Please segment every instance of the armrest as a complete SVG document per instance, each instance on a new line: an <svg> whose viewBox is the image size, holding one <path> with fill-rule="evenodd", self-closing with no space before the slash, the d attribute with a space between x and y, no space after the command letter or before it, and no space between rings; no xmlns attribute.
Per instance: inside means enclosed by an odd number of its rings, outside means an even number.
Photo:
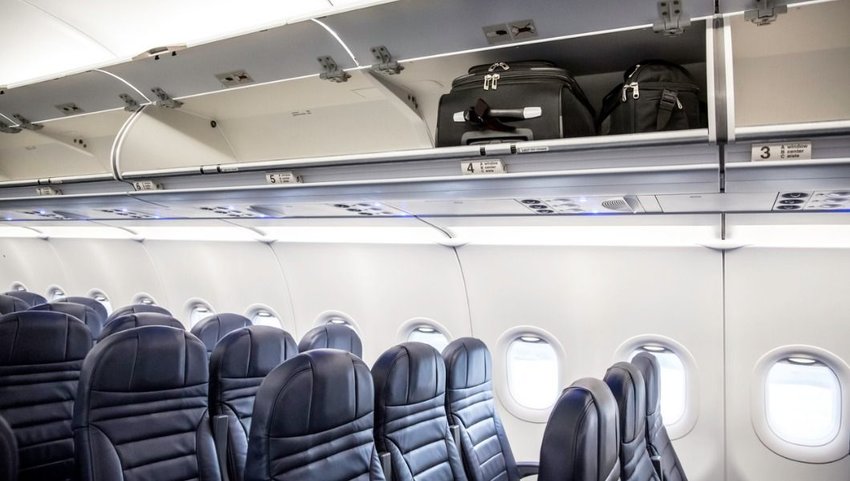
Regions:
<svg viewBox="0 0 850 481"><path fill-rule="evenodd" d="M213 417L213 435L215 443L215 447L222 481L229 481L227 455L229 418L225 415L218 415Z"/></svg>
<svg viewBox="0 0 850 481"><path fill-rule="evenodd" d="M392 471L391 454L387 452L379 453L379 458L383 469L383 473L386 481L392 481Z"/></svg>
<svg viewBox="0 0 850 481"><path fill-rule="evenodd" d="M450 425L449 427L450 433L455 444L459 449L460 447L460 427L457 425Z"/></svg>
<svg viewBox="0 0 850 481"><path fill-rule="evenodd" d="M539 462L518 462L517 466L520 478L524 478L530 476L537 475L539 471Z"/></svg>

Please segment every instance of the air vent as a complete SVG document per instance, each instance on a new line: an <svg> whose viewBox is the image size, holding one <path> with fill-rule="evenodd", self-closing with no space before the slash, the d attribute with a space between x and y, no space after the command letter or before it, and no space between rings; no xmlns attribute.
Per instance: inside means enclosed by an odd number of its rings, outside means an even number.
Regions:
<svg viewBox="0 0 850 481"><path fill-rule="evenodd" d="M221 82L223 86L230 88L238 86L251 84L255 82L252 77L243 70L236 71L218 74L215 75L217 79Z"/></svg>
<svg viewBox="0 0 850 481"><path fill-rule="evenodd" d="M343 203L329 204L338 209L341 215L377 216L383 216L404 215L404 213L393 208L377 202L362 202L358 203Z"/></svg>
<svg viewBox="0 0 850 481"><path fill-rule="evenodd" d="M139 211L135 211L124 208L118 208L114 209L99 209L99 211L107 214L114 215L119 217L137 220L143 220L158 219L159 216L145 212Z"/></svg>
<svg viewBox="0 0 850 481"><path fill-rule="evenodd" d="M773 208L774 211L837 211L850 210L850 190L837 190L835 191L823 191L807 192L801 191L783 192L778 195Z"/></svg>
<svg viewBox="0 0 850 481"><path fill-rule="evenodd" d="M262 213L252 211L250 207L246 208L231 206L202 206L200 209L209 213L219 216L234 218L259 218L266 217L266 215Z"/></svg>
<svg viewBox="0 0 850 481"><path fill-rule="evenodd" d="M620 197L616 198L612 198L601 201L601 206L606 209L619 212L636 212L637 210L638 202L633 197Z"/></svg>
<svg viewBox="0 0 850 481"><path fill-rule="evenodd" d="M543 198L525 198L516 200L528 209L536 214L596 214L609 212L634 213L644 212L636 197L631 196L617 197L595 197L577 196L575 197Z"/></svg>
<svg viewBox="0 0 850 481"><path fill-rule="evenodd" d="M79 214L66 211L31 210L27 211L20 211L20 213L29 216L37 217L42 219L61 220L75 220L86 219L86 217Z"/></svg>

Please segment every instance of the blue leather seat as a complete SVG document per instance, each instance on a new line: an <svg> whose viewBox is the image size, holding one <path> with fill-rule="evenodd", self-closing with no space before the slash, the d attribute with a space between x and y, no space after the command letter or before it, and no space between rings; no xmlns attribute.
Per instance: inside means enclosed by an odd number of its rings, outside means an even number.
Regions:
<svg viewBox="0 0 850 481"><path fill-rule="evenodd" d="M165 326L184 330L182 323L169 315L151 312L140 312L140 313L125 315L114 319L106 324L101 333L101 340L113 334L138 327L151 326Z"/></svg>
<svg viewBox="0 0 850 481"><path fill-rule="evenodd" d="M91 308L97 312L102 317L104 325L109 313L103 304L95 299L89 297L79 296L67 296L55 300L52 302L64 302L81 304Z"/></svg>
<svg viewBox="0 0 850 481"><path fill-rule="evenodd" d="M201 340L207 348L208 354L211 354L219 340L229 333L240 328L250 326L253 324L247 317L237 314L229 313L222 313L209 316L199 321L192 327L190 332Z"/></svg>
<svg viewBox="0 0 850 481"><path fill-rule="evenodd" d="M227 426L227 465L230 481L242 481L244 473L248 442L256 393L261 383L268 373L288 359L297 355L297 347L292 336L280 329L268 326L249 326L237 329L224 336L217 344L210 359L210 409L213 416L226 416L228 421Z"/></svg>
<svg viewBox="0 0 850 481"><path fill-rule="evenodd" d="M124 306L113 311L108 317L106 321L106 324L119 317L131 314L140 313L156 313L171 316L171 312L164 308L163 307L151 304L131 304L133 305Z"/></svg>
<svg viewBox="0 0 850 481"><path fill-rule="evenodd" d="M265 379L257 392L249 441L245 481L385 481L373 437L374 391L369 369L358 357L346 352L322 349L300 354L278 366Z"/></svg>
<svg viewBox="0 0 850 481"><path fill-rule="evenodd" d="M116 333L106 337L96 345L84 362L80 379L78 399L74 408L74 430L80 481L181 481L188 480L221 481L208 412L208 363L204 345L191 334L181 329L162 326L147 326Z"/></svg>
<svg viewBox="0 0 850 481"><path fill-rule="evenodd" d="M43 296L34 292L13 290L1 294L17 298L25 302L31 306L47 303L47 299Z"/></svg>
<svg viewBox="0 0 850 481"><path fill-rule="evenodd" d="M18 460L17 443L13 432L11 428L2 416L0 416L0 479L12 481L17 481L18 477Z"/></svg>
<svg viewBox="0 0 850 481"><path fill-rule="evenodd" d="M648 448L652 457L660 457L660 469L663 481L688 481L676 452L670 439L662 418L660 406L660 368L657 358L648 352L642 352L633 357L632 364L640 370L645 382L646 390L646 436Z"/></svg>
<svg viewBox="0 0 850 481"><path fill-rule="evenodd" d="M372 369L375 385L376 399L375 422L375 439L380 453L389 453L392 481L463 481L467 479L458 449L451 435L446 410L446 368L440 353L426 343L408 342L389 349L379 357Z"/></svg>
<svg viewBox="0 0 850 481"><path fill-rule="evenodd" d="M0 295L0 315L10 314L10 313L23 311L29 309L30 305L26 302L16 297L11 296L7 295Z"/></svg>
<svg viewBox="0 0 850 481"><path fill-rule="evenodd" d="M554 406L547 422L543 437L541 448L539 481L619 481L621 472L619 457L619 425L617 404L610 390L603 381L591 378L584 378L575 382L564 390Z"/></svg>
<svg viewBox="0 0 850 481"><path fill-rule="evenodd" d="M105 317L90 307L78 303L68 302L52 302L31 307L30 310L39 311L49 311L60 312L71 315L84 323L91 331L92 337L95 341L99 339L103 328Z"/></svg>
<svg viewBox="0 0 850 481"><path fill-rule="evenodd" d="M617 402L619 417L619 424L621 477L622 481L660 481L651 460L647 449L646 434L646 405L645 382L639 370L629 362L619 362L607 370L604 380L609 387Z"/></svg>
<svg viewBox="0 0 850 481"><path fill-rule="evenodd" d="M466 337L454 340L443 351L446 368L446 408L452 425L457 426L459 446L467 476L470 481L516 481L525 476L536 474L537 468L531 465L526 465L522 475L513 455L500 418L497 413L492 389L492 358L486 345L479 339Z"/></svg>
<svg viewBox="0 0 850 481"><path fill-rule="evenodd" d="M81 366L92 345L91 332L82 322L71 316L60 312L24 311L0 317L0 413L13 429L17 440L20 481L60 481L70 479L74 476L74 446L71 422Z"/></svg>
<svg viewBox="0 0 850 481"><path fill-rule="evenodd" d="M300 352L306 352L315 349L329 348L343 350L362 358L362 342L360 338L354 330L347 326L339 324L332 324L330 323L313 328L305 334L299 343L298 347Z"/></svg>

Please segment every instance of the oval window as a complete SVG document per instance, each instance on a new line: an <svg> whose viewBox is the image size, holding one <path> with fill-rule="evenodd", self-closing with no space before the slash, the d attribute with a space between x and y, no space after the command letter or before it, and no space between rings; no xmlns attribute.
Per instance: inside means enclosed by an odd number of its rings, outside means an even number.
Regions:
<svg viewBox="0 0 850 481"><path fill-rule="evenodd" d="M557 399L560 390L558 357L554 349L547 340L539 336L531 334L524 334L513 339L508 345L506 359L508 390L512 398L522 407L540 410L551 407Z"/></svg>
<svg viewBox="0 0 850 481"><path fill-rule="evenodd" d="M12 291L25 292L27 291L27 287L21 282L16 281L12 283L10 290Z"/></svg>
<svg viewBox="0 0 850 481"><path fill-rule="evenodd" d="M156 301L153 297L148 294L144 293L138 293L133 298L133 304L157 305Z"/></svg>
<svg viewBox="0 0 850 481"><path fill-rule="evenodd" d="M250 317L251 320L254 325L260 325L274 327L282 329L282 324L280 320L276 314L269 310L263 309L258 309L253 312Z"/></svg>
<svg viewBox="0 0 850 481"><path fill-rule="evenodd" d="M107 314L112 314L113 308L108 296L102 291L97 289L92 289L88 296L97 301L102 305L103 305L107 312Z"/></svg>
<svg viewBox="0 0 850 481"><path fill-rule="evenodd" d="M658 361L660 369L659 385L660 389L659 396L661 408L661 413L665 426L673 425L681 421L687 410L687 373L684 362L677 354L667 347L655 344L644 344L633 352L630 359L642 351L652 354Z"/></svg>
<svg viewBox="0 0 850 481"><path fill-rule="evenodd" d="M411 329L407 337L407 341L414 342L421 342L429 345L435 348L437 351L442 352L449 343L448 337L436 327L425 324L420 324Z"/></svg>
<svg viewBox="0 0 850 481"><path fill-rule="evenodd" d="M189 311L188 315L190 324L190 326L193 326L203 319L215 313L215 310L207 303L203 301L195 301L190 303Z"/></svg>
<svg viewBox="0 0 850 481"><path fill-rule="evenodd" d="M66 296L64 289L58 286L52 286L48 291L48 298L51 302L57 300Z"/></svg>

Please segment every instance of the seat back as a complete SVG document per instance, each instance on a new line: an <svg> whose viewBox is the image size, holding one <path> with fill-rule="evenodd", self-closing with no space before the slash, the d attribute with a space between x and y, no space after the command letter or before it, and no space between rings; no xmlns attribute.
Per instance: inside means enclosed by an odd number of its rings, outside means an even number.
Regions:
<svg viewBox="0 0 850 481"><path fill-rule="evenodd" d="M647 352L641 352L635 356L631 362L641 373L645 381L646 393L646 438L649 450L652 455L660 456L661 466L661 471L664 481L688 481L677 454L670 439L662 418L660 406L660 368L657 357Z"/></svg>
<svg viewBox="0 0 850 481"><path fill-rule="evenodd" d="M538 481L620 481L620 476L618 407L611 391L603 381L591 378L584 378L575 382L564 390L554 406L547 422L542 441Z"/></svg>
<svg viewBox="0 0 850 481"><path fill-rule="evenodd" d="M443 350L443 356L446 366L446 409L449 415L451 424L456 425L459 431L459 446L467 476L470 481L519 481L517 466L501 421L496 411L492 387L492 359L489 351L484 343L478 339L466 337L454 340Z"/></svg>
<svg viewBox="0 0 850 481"><path fill-rule="evenodd" d="M17 439L19 458L19 481L60 481L72 478L74 473L74 448L71 421L81 366L92 345L91 333L83 323L70 315L58 312L36 311L23 311L0 317L0 414L13 429Z"/></svg>
<svg viewBox="0 0 850 481"><path fill-rule="evenodd" d="M220 481L221 477L218 467L207 408L208 370L205 347L198 339L181 329L162 326L148 326L116 333L105 338L95 346L83 364L77 402L74 408L74 433L81 481L181 481L195 479L206 481Z"/></svg>
<svg viewBox="0 0 850 481"><path fill-rule="evenodd" d="M457 447L450 433L445 407L446 371L444 362L439 352L427 344L415 342L407 342L389 349L379 357L372 369L375 384L376 402L375 438L379 451L390 455L393 481L420 481L445 480L466 481L464 469Z"/></svg>
<svg viewBox="0 0 850 481"><path fill-rule="evenodd" d="M372 379L368 368L357 356L337 350L313 350L288 360L273 370L262 383L257 393L249 441L246 481L385 481L373 438L374 416L374 395Z"/></svg>
<svg viewBox="0 0 850 481"><path fill-rule="evenodd" d="M13 432L11 428L2 416L0 416L0 479L12 481L17 481L18 477L18 460L17 443Z"/></svg>
<svg viewBox="0 0 850 481"><path fill-rule="evenodd" d="M620 362L609 368L605 375L604 380L609 387L617 402L619 416L621 476L623 481L660 481L650 458L646 441L646 405L645 382L639 370L630 363L626 362Z"/></svg>
<svg viewBox="0 0 850 481"><path fill-rule="evenodd" d="M211 354L219 341L227 334L240 328L250 326L253 324L250 319L238 314L228 313L222 313L209 316L199 321L192 327L190 332L201 340L207 348L208 354Z"/></svg>
<svg viewBox="0 0 850 481"><path fill-rule="evenodd" d="M47 303L47 299L43 296L34 292L13 290L1 294L17 298L24 301L31 306Z"/></svg>
<svg viewBox="0 0 850 481"><path fill-rule="evenodd" d="M106 324L101 332L101 340L109 336L116 333L135 328L149 326L165 326L184 330L182 323L169 315L151 312L143 312L139 313L125 315L114 319Z"/></svg>
<svg viewBox="0 0 850 481"><path fill-rule="evenodd" d="M329 348L343 350L362 358L362 341L356 332L348 326L328 323L314 328L306 333L299 343L298 347L300 352L306 352L315 349Z"/></svg>
<svg viewBox="0 0 850 481"><path fill-rule="evenodd" d="M30 305L23 300L17 297L6 295L0 295L0 315L10 314L10 313L23 311L29 309Z"/></svg>
<svg viewBox="0 0 850 481"><path fill-rule="evenodd" d="M150 304L131 304L133 305L124 306L115 310L107 317L106 324L110 324L113 320L126 315L140 313L156 313L171 316L171 312L161 306Z"/></svg>
<svg viewBox="0 0 850 481"><path fill-rule="evenodd" d="M106 308L102 303L91 297L77 296L67 296L56 300L53 302L64 302L80 304L90 307L98 313L102 318L104 324L109 315L109 314Z"/></svg>
<svg viewBox="0 0 850 481"><path fill-rule="evenodd" d="M248 442L256 393L261 383L268 373L288 359L297 355L297 347L292 336L280 329L268 326L248 326L236 330L224 336L215 348L210 359L210 409L213 416L224 415L228 417L228 433L227 466L231 481L241 481L244 473Z"/></svg>
<svg viewBox="0 0 850 481"><path fill-rule="evenodd" d="M30 310L49 311L60 312L71 315L84 323L89 329L95 341L99 339L102 330L105 317L90 307L78 303L68 302L52 302L50 303L37 305L30 308Z"/></svg>

